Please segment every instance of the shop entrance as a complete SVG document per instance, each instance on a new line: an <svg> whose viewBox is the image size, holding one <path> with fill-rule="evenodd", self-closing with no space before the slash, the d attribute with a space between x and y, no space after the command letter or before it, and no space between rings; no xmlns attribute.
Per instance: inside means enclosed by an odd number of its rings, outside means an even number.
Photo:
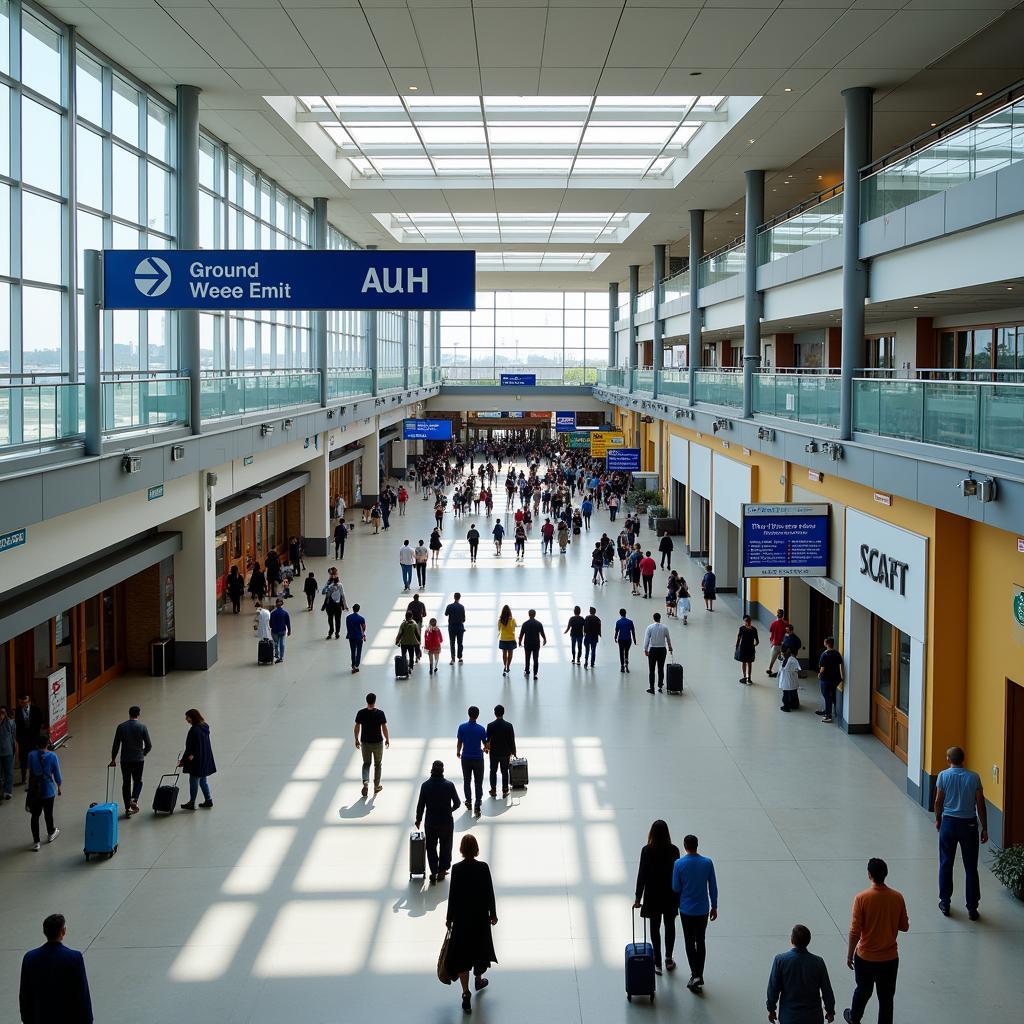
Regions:
<svg viewBox="0 0 1024 1024"><path fill-rule="evenodd" d="M710 550L710 502L702 496L691 490L690 495L690 509L688 537L690 555L694 557L707 557Z"/></svg>
<svg viewBox="0 0 1024 1024"><path fill-rule="evenodd" d="M1003 846L1024 844L1024 687L1007 678L1006 706L1005 763L1005 790Z"/></svg>
<svg viewBox="0 0 1024 1024"><path fill-rule="evenodd" d="M871 615L871 725L873 734L889 749L906 763L908 759L911 645L910 636L876 615Z"/></svg>
<svg viewBox="0 0 1024 1024"><path fill-rule="evenodd" d="M688 535L688 526L686 514L686 486L672 478L670 497L670 515L678 521L678 533L685 539Z"/></svg>
<svg viewBox="0 0 1024 1024"><path fill-rule="evenodd" d="M788 619L805 645L800 656L803 663L812 668L816 666L819 655L824 649L824 638L836 635L836 604L806 581L798 578L790 578L785 581L784 591L785 595L784 601Z"/></svg>

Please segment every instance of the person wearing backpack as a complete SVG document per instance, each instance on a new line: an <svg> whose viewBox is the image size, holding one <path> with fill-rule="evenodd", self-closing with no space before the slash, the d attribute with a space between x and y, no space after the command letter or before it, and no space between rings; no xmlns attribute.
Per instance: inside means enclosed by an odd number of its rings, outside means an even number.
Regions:
<svg viewBox="0 0 1024 1024"><path fill-rule="evenodd" d="M48 749L48 737L41 733L35 740L35 749L28 754L28 785L26 797L26 809L31 815L32 850L38 853L40 846L39 818L44 816L47 832L47 842L52 843L58 836L61 830L55 825L53 812L55 799L61 795L62 778L57 755Z"/></svg>

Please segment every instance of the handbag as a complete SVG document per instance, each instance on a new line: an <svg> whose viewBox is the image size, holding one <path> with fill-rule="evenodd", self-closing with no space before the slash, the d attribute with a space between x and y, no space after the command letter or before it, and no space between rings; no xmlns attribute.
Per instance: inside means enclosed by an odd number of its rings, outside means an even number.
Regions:
<svg viewBox="0 0 1024 1024"><path fill-rule="evenodd" d="M734 660L738 662L742 662L744 660L741 654L741 647L738 642L734 651Z"/></svg>
<svg viewBox="0 0 1024 1024"><path fill-rule="evenodd" d="M447 970L446 964L450 942L452 934L452 930L450 926L447 929L438 958L437 965L437 975L438 979L442 984L449 985L452 983L452 979Z"/></svg>

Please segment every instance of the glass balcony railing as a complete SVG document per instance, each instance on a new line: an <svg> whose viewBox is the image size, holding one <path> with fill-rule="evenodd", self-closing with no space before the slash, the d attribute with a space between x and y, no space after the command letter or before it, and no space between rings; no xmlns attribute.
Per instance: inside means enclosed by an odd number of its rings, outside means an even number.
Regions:
<svg viewBox="0 0 1024 1024"><path fill-rule="evenodd" d="M535 377L535 387L592 385L598 382L598 368L581 366L488 366L451 366L442 368L443 381L446 386L469 386L500 387L502 375L531 375ZM507 388L512 394L516 389Z"/></svg>
<svg viewBox="0 0 1024 1024"><path fill-rule="evenodd" d="M329 399L359 395L368 395L372 393L372 373L366 368L330 368L327 372L327 393Z"/></svg>
<svg viewBox="0 0 1024 1024"><path fill-rule="evenodd" d="M701 260L698 270L698 279L699 287L703 288L742 275L745 270L745 252L744 241L740 242L732 247L710 255Z"/></svg>
<svg viewBox="0 0 1024 1024"><path fill-rule="evenodd" d="M648 310L654 309L654 289L648 289L639 293L638 292L636 309L638 313Z"/></svg>
<svg viewBox="0 0 1024 1024"><path fill-rule="evenodd" d="M626 387L627 369L620 367L607 367L599 369L597 382L612 387L623 389Z"/></svg>
<svg viewBox="0 0 1024 1024"><path fill-rule="evenodd" d="M665 280L662 286L662 302L667 303L688 298L690 293L690 277L689 270L685 270Z"/></svg>
<svg viewBox="0 0 1024 1024"><path fill-rule="evenodd" d="M628 320L630 313L630 302L628 293L625 298L620 299L617 312L617 320Z"/></svg>
<svg viewBox="0 0 1024 1024"><path fill-rule="evenodd" d="M839 375L819 372L793 373L762 372L754 374L752 400L754 413L770 415L806 423L835 427L839 426L840 388Z"/></svg>
<svg viewBox="0 0 1024 1024"><path fill-rule="evenodd" d="M200 406L203 420L214 419L307 404L319 404L320 398L319 372L314 371L269 370L254 373L212 374L202 377L200 387Z"/></svg>
<svg viewBox="0 0 1024 1024"><path fill-rule="evenodd" d="M429 384L440 383L442 380L442 371L440 367L423 367L423 384Z"/></svg>
<svg viewBox="0 0 1024 1024"><path fill-rule="evenodd" d="M100 383L103 431L107 432L136 430L155 426L188 425L190 409L190 380L186 377L164 376L152 377L127 377L119 375L114 379L105 379Z"/></svg>
<svg viewBox="0 0 1024 1024"><path fill-rule="evenodd" d="M654 383L654 370L649 368L635 368L631 370L631 390L634 391L653 393Z"/></svg>
<svg viewBox="0 0 1024 1024"><path fill-rule="evenodd" d="M841 236L843 219L843 192L830 194L824 193L820 201L799 210L777 222L773 222L758 231L756 248L758 266L763 265L808 248L819 243Z"/></svg>
<svg viewBox="0 0 1024 1024"><path fill-rule="evenodd" d="M695 374L695 401L733 407L741 407L743 396L743 377L741 369L734 370L697 370Z"/></svg>
<svg viewBox="0 0 1024 1024"><path fill-rule="evenodd" d="M688 369L666 369L657 371L658 389L659 398L672 398L686 401L689 397L689 390Z"/></svg>
<svg viewBox="0 0 1024 1024"><path fill-rule="evenodd" d="M399 389L403 388L403 372L401 368L382 368L378 370L378 392Z"/></svg>
<svg viewBox="0 0 1024 1024"><path fill-rule="evenodd" d="M861 218L866 221L880 217L932 195L1002 169L1024 159L1024 100L1017 100L980 116L962 128L932 142L862 178L861 183Z"/></svg>
<svg viewBox="0 0 1024 1024"><path fill-rule="evenodd" d="M855 378L854 383L853 425L855 431L998 455L1024 458L1024 384L993 381L964 381L868 378Z"/></svg>
<svg viewBox="0 0 1024 1024"><path fill-rule="evenodd" d="M31 377L16 376L0 378L0 449L23 447L37 448L84 436L84 384L57 380L43 383L23 382Z"/></svg>

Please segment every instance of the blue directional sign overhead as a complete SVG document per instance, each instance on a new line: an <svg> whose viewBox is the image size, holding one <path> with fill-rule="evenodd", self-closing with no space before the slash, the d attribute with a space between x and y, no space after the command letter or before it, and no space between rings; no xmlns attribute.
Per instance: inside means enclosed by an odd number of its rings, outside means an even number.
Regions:
<svg viewBox="0 0 1024 1024"><path fill-rule="evenodd" d="M475 310L475 252L467 250L448 251L304 250L105 250L103 256L103 307L111 309L284 310L360 309L369 310Z"/></svg>
<svg viewBox="0 0 1024 1024"><path fill-rule="evenodd" d="M559 433L576 431L576 415L575 411L555 411L555 429Z"/></svg>
<svg viewBox="0 0 1024 1024"><path fill-rule="evenodd" d="M607 471L639 472L641 467L640 461L641 455L639 448L609 448L606 454L606 467Z"/></svg>
<svg viewBox="0 0 1024 1024"><path fill-rule="evenodd" d="M536 385L536 374L518 373L500 373L500 386L505 387L531 387Z"/></svg>
<svg viewBox="0 0 1024 1024"><path fill-rule="evenodd" d="M799 503L769 504L747 503L742 508L743 577L819 577L828 575L829 559L829 518L830 506L826 503Z"/></svg>
<svg viewBox="0 0 1024 1024"><path fill-rule="evenodd" d="M452 421L447 419L405 419L403 423L403 439L408 440L435 440L439 441L452 440L453 434Z"/></svg>

